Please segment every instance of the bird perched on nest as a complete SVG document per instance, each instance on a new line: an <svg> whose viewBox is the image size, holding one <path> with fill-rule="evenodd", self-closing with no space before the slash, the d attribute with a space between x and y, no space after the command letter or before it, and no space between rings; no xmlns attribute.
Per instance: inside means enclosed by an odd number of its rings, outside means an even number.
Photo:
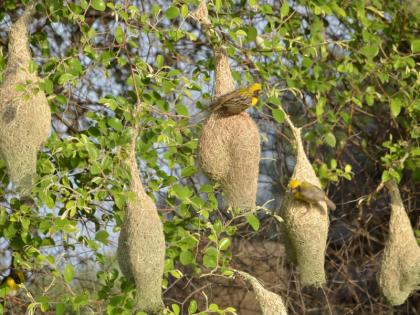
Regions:
<svg viewBox="0 0 420 315"><path fill-rule="evenodd" d="M259 93L261 92L262 86L260 83L255 83L247 87L236 90L218 97L210 104L209 109L212 112L223 110L226 114L231 115L238 114L245 110L249 107L257 105Z"/></svg>
<svg viewBox="0 0 420 315"><path fill-rule="evenodd" d="M241 88L220 96L215 99L208 107L208 108L194 116L192 120L194 122L200 121L205 118L210 114L215 112L219 112L223 115L229 116L239 114L248 108L256 105L258 101L258 97L262 89L261 83L255 83L243 88Z"/></svg>
<svg viewBox="0 0 420 315"><path fill-rule="evenodd" d="M336 210L336 205L330 200L322 189L308 182L304 181L302 182L296 179L293 179L289 182L288 187L291 188L295 199L306 202L310 204L318 204L323 201L326 202L328 208L332 210Z"/></svg>

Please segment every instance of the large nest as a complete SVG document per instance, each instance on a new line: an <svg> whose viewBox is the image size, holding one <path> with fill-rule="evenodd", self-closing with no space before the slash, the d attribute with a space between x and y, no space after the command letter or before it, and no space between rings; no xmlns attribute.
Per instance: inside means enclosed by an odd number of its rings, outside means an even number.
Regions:
<svg viewBox="0 0 420 315"><path fill-rule="evenodd" d="M45 94L38 90L37 84L39 80L36 74L29 72L29 65L31 58L27 28L31 18L32 8L28 8L11 28L9 36L9 55L5 73L4 83L0 86L0 153L6 162L8 171L11 179L24 196L29 193L36 177L36 171L37 153L42 143L47 139L51 123L51 112ZM24 90L17 91L17 85L23 86Z"/></svg>
<svg viewBox="0 0 420 315"><path fill-rule="evenodd" d="M385 183L391 199L391 216L389 224L389 238L385 248L378 278L380 289L387 300L393 305L399 305L405 302L411 292L420 286L420 249L416 241L410 222L403 205L398 187L394 180Z"/></svg>
<svg viewBox="0 0 420 315"><path fill-rule="evenodd" d="M225 116L216 111L210 115L203 127L199 142L198 151L200 163L201 167L208 177L213 180L221 183L224 193L225 205L239 208L243 211L255 208L259 168L260 144L260 137L258 128L253 120L247 113L243 112L237 115ZM226 53L222 48L215 48L216 81L215 88L215 97L231 92L234 88Z"/></svg>
<svg viewBox="0 0 420 315"><path fill-rule="evenodd" d="M134 282L137 288L136 303L138 309L145 312L152 313L159 313L164 307L161 294L165 254L165 242L162 223L161 222L154 202L146 193L141 182L136 160L135 147L136 139L138 131L135 131L132 142L129 155L128 164L131 174L131 179L130 190L135 193L136 199L128 201L127 207L118 242L117 256L120 268L126 278Z"/></svg>
<svg viewBox="0 0 420 315"><path fill-rule="evenodd" d="M299 201L289 194L286 197L281 210L281 214L284 220L285 228L285 238L288 257L299 266L299 277L302 284L307 285L321 286L326 282L324 269L325 255L329 223L326 204L323 202L319 205L311 205L307 203ZM289 119L287 118L293 132L297 148L296 163L292 177L302 181L306 181L320 187L320 183L304 151L301 138L301 133L300 129L295 128Z"/></svg>

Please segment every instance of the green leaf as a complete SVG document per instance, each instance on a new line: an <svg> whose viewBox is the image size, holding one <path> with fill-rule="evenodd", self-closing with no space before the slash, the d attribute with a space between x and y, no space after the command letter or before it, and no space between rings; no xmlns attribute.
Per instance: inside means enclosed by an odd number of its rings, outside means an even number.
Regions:
<svg viewBox="0 0 420 315"><path fill-rule="evenodd" d="M47 94L52 94L53 92L53 87L54 89L53 82L51 80L47 79L45 79L43 83L42 81L40 84L40 88Z"/></svg>
<svg viewBox="0 0 420 315"><path fill-rule="evenodd" d="M64 278L67 283L69 283L73 280L75 275L75 271L73 267L73 266L68 264L68 265L65 266L63 274L64 274Z"/></svg>
<svg viewBox="0 0 420 315"><path fill-rule="evenodd" d="M29 72L31 73L35 73L37 70L38 65L37 65L35 61L31 60L29 64Z"/></svg>
<svg viewBox="0 0 420 315"><path fill-rule="evenodd" d="M400 114L402 106L401 101L401 99L397 97L398 98L393 98L390 103L390 105L391 113L393 117L397 117Z"/></svg>
<svg viewBox="0 0 420 315"><path fill-rule="evenodd" d="M379 48L378 44L372 44L370 45L364 46L360 51L362 54L369 58L373 58L374 57L378 54L379 50Z"/></svg>
<svg viewBox="0 0 420 315"><path fill-rule="evenodd" d="M97 175L101 173L102 170L100 164L96 162L94 162L91 167L90 169L90 173L93 175Z"/></svg>
<svg viewBox="0 0 420 315"><path fill-rule="evenodd" d="M69 71L69 72L75 76L77 76L81 74L83 70L83 68L80 62L77 58L72 58L68 61Z"/></svg>
<svg viewBox="0 0 420 315"><path fill-rule="evenodd" d="M203 265L208 268L215 268L217 265L217 257L213 256L214 255L209 255L205 254L203 257Z"/></svg>
<svg viewBox="0 0 420 315"><path fill-rule="evenodd" d="M180 314L180 309L179 305L175 304L172 304L172 309L175 315L176 315Z"/></svg>
<svg viewBox="0 0 420 315"><path fill-rule="evenodd" d="M247 36L247 40L250 41L254 41L256 38L258 34L257 29L255 27L251 26L249 26L246 30Z"/></svg>
<svg viewBox="0 0 420 315"><path fill-rule="evenodd" d="M6 210L3 208L1 208L0 211L0 225L4 225L6 223L8 215L7 214Z"/></svg>
<svg viewBox="0 0 420 315"><path fill-rule="evenodd" d="M56 315L61 315L65 314L65 310L66 308L64 303L58 303L56 306L55 310L56 314L55 312Z"/></svg>
<svg viewBox="0 0 420 315"><path fill-rule="evenodd" d="M415 39L411 41L411 47L412 53L416 53L420 52L420 39Z"/></svg>
<svg viewBox="0 0 420 315"><path fill-rule="evenodd" d="M121 193L115 193L117 194L113 194L113 198L116 206L117 206L117 208L122 210L124 207L126 203L126 201L125 196Z"/></svg>
<svg viewBox="0 0 420 315"><path fill-rule="evenodd" d="M350 173L352 170L352 166L348 164L346 164L345 167L345 171L346 173Z"/></svg>
<svg viewBox="0 0 420 315"><path fill-rule="evenodd" d="M188 110L186 106L184 104L178 103L175 105L175 109L178 115L187 116L189 116Z"/></svg>
<svg viewBox="0 0 420 315"><path fill-rule="evenodd" d="M258 218L255 215L251 214L247 214L246 217L246 219L248 223L254 230L254 231L258 231L260 226L260 222Z"/></svg>
<svg viewBox="0 0 420 315"><path fill-rule="evenodd" d="M63 95L59 94L61 95L57 95L56 98L57 102L61 103L62 104L67 104L67 98Z"/></svg>
<svg viewBox="0 0 420 315"><path fill-rule="evenodd" d="M208 268L214 268L217 266L217 262L218 250L213 246L209 246L206 250L205 254L203 257L203 264Z"/></svg>
<svg viewBox="0 0 420 315"><path fill-rule="evenodd" d="M284 112L282 110L276 109L272 109L272 116L276 122L280 123L280 124L284 122L285 118Z"/></svg>
<svg viewBox="0 0 420 315"><path fill-rule="evenodd" d="M203 184L200 188L200 192L207 193L212 193L214 190L213 186L209 184Z"/></svg>
<svg viewBox="0 0 420 315"><path fill-rule="evenodd" d="M213 303L209 305L209 310L212 312L218 312L219 310L219 308L217 304Z"/></svg>
<svg viewBox="0 0 420 315"><path fill-rule="evenodd" d="M124 34L123 30L121 26L117 26L115 29L115 38L118 44L121 44L124 40Z"/></svg>
<svg viewBox="0 0 420 315"><path fill-rule="evenodd" d="M101 230L96 233L95 238L96 240L103 243L104 244L108 244L108 240L109 234L108 232L104 230Z"/></svg>
<svg viewBox="0 0 420 315"><path fill-rule="evenodd" d="M192 252L188 250L186 250L181 252L179 257L181 264L185 266L191 264L194 260L194 256Z"/></svg>
<svg viewBox="0 0 420 315"><path fill-rule="evenodd" d="M61 85L63 85L74 79L74 75L73 75L69 73L64 73L59 77L58 82Z"/></svg>
<svg viewBox="0 0 420 315"><path fill-rule="evenodd" d="M159 69L163 67L164 63L164 57L160 54L158 54L156 58L156 64Z"/></svg>
<svg viewBox="0 0 420 315"><path fill-rule="evenodd" d="M115 117L111 117L107 119L107 124L114 129L119 132L123 131L123 126L119 119L118 119Z"/></svg>
<svg viewBox="0 0 420 315"><path fill-rule="evenodd" d="M197 300L191 300L191 301L188 308L188 314L192 314L196 313L197 309L198 309L198 305L196 301Z"/></svg>
<svg viewBox="0 0 420 315"><path fill-rule="evenodd" d="M222 1L220 0L215 0L214 3L216 12L220 12L222 5Z"/></svg>
<svg viewBox="0 0 420 315"><path fill-rule="evenodd" d="M319 117L323 115L326 102L326 101L325 97L321 97L317 103L316 106L316 116Z"/></svg>
<svg viewBox="0 0 420 315"><path fill-rule="evenodd" d="M224 238L220 241L219 245L219 249L223 251L224 250L228 249L231 244L231 240L228 238Z"/></svg>
<svg viewBox="0 0 420 315"><path fill-rule="evenodd" d="M324 138L326 143L330 146L333 147L337 146L336 145L336 139L335 135L331 132L330 132L326 134Z"/></svg>
<svg viewBox="0 0 420 315"><path fill-rule="evenodd" d="M187 177L191 176L197 172L195 171L197 171L195 166L191 165L187 166L186 168L182 169L181 174L182 177Z"/></svg>
<svg viewBox="0 0 420 315"><path fill-rule="evenodd" d="M92 7L96 10L100 11L104 11L106 8L106 4L104 0L92 0L91 5L92 3Z"/></svg>
<svg viewBox="0 0 420 315"><path fill-rule="evenodd" d="M181 184L177 184L172 187L172 189L173 191L178 198L182 200L188 199L193 193L188 187L180 185Z"/></svg>
<svg viewBox="0 0 420 315"><path fill-rule="evenodd" d="M184 3L181 7L181 14L183 18L187 18L186 17L188 14L188 6L185 4Z"/></svg>
<svg viewBox="0 0 420 315"><path fill-rule="evenodd" d="M284 17L288 15L289 11L289 7L288 2L287 0L283 0L283 3L281 7L280 12L281 17Z"/></svg>
<svg viewBox="0 0 420 315"><path fill-rule="evenodd" d="M177 7L173 6L172 6L168 8L165 14L168 19L175 19L179 14L179 9Z"/></svg>

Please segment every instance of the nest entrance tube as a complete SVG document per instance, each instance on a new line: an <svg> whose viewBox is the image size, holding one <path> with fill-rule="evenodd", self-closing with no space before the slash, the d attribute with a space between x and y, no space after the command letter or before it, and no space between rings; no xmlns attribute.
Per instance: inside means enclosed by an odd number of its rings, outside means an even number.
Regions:
<svg viewBox="0 0 420 315"><path fill-rule="evenodd" d="M51 112L45 94L38 87L39 78L37 74L28 72L31 59L29 44L28 28L34 8L30 5L18 20L13 24L9 33L9 56L5 70L4 81L0 87L0 156L5 159L8 172L12 181L16 186L21 195L29 195L36 178L36 172L37 154L42 144L47 140L51 122ZM25 87L24 91L16 91L17 84Z"/></svg>
<svg viewBox="0 0 420 315"><path fill-rule="evenodd" d="M128 164L131 174L131 179L130 190L135 193L135 200L128 200L126 211L119 238L117 253L119 265L122 272L127 279L134 282L137 290L136 299L136 306L138 310L152 314L156 314L165 308L162 299L162 281L164 268L165 252L165 241L163 227L158 214L156 206L152 199L146 193L140 179L135 151L136 140L138 133L138 129L134 127L134 132L129 154Z"/></svg>
<svg viewBox="0 0 420 315"><path fill-rule="evenodd" d="M303 286L311 285L317 287L319 287L326 283L324 265L329 223L326 204L323 202L313 205L299 201L289 194L286 197L281 210L281 215L284 220L285 230L285 239L287 254L290 260L297 264L299 271L299 277ZM320 183L305 153L301 138L301 130L294 127L289 117L285 115L294 135L297 151L295 168L292 177L302 182L306 181L316 186L321 187Z"/></svg>
<svg viewBox="0 0 420 315"><path fill-rule="evenodd" d="M408 297L410 293L420 286L420 248L417 243L408 217L403 204L398 187L395 181L391 180L385 184L389 192L391 203L391 215L389 225L389 238L386 244L378 277L379 286L383 294L390 304L395 305L403 304Z"/></svg>

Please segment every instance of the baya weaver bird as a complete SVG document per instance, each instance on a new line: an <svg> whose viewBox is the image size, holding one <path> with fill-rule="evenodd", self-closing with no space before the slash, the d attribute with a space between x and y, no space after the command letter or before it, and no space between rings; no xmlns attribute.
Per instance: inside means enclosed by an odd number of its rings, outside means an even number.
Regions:
<svg viewBox="0 0 420 315"><path fill-rule="evenodd" d="M222 95L218 97L210 104L209 109L210 112L215 112L221 110L228 115L233 115L238 114L247 109L248 107L257 105L258 100L258 96L262 89L261 83L255 83L247 87L238 89L226 94Z"/></svg>
<svg viewBox="0 0 420 315"><path fill-rule="evenodd" d="M295 199L306 202L310 204L318 204L323 201L326 202L327 206L332 210L336 210L336 205L330 200L322 189L308 182L304 181L300 181L296 179L293 179L289 182L288 187L291 188Z"/></svg>
<svg viewBox="0 0 420 315"><path fill-rule="evenodd" d="M3 284L7 285L10 289L11 290L10 295L14 295L19 287L17 286L20 284L24 282L25 280L25 276L23 272L21 271L17 271L13 269L11 269L10 273L2 280L1 284L3 285Z"/></svg>
<svg viewBox="0 0 420 315"><path fill-rule="evenodd" d="M214 112L218 112L222 114L227 116L239 114L245 110L249 107L257 105L258 100L258 96L262 89L261 83L255 83L247 87L238 89L218 97L210 103L210 105L204 110L193 116L190 122L194 124L204 119L210 114Z"/></svg>

